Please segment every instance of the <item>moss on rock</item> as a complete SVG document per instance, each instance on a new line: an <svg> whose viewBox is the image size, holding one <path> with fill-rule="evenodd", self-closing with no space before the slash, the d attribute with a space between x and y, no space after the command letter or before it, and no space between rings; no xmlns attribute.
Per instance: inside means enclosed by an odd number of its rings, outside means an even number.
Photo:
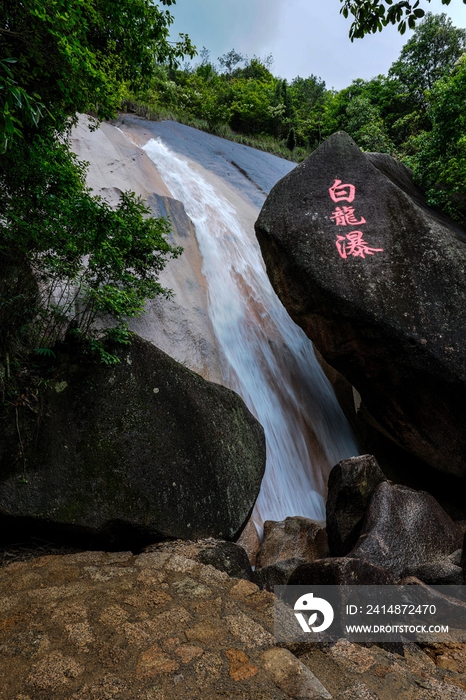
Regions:
<svg viewBox="0 0 466 700"><path fill-rule="evenodd" d="M241 528L257 497L265 465L265 443L262 427L250 413L240 397L224 387L208 382L141 338L135 337L132 346L112 348L121 363L108 368L88 359L78 366L72 350L60 356L60 370L55 385L46 392L45 416L27 453L27 484L18 483L19 464L15 464L15 443L12 434L1 451L0 514L17 518L32 518L109 536L123 528L145 533L146 538L169 537L189 538L210 536L230 538Z"/></svg>

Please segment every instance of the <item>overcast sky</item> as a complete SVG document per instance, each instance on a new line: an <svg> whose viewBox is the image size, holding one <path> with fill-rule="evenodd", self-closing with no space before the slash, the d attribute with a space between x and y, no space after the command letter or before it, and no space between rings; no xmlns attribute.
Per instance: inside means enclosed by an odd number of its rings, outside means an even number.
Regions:
<svg viewBox="0 0 466 700"><path fill-rule="evenodd" d="M360 78L368 79L381 73L386 73L409 36L408 31L402 38L393 26L385 28L383 32L350 42L348 35L350 21L343 18L339 13L341 6L340 0L176 0L176 5L169 9L175 17L172 33L186 32L199 50L204 46L210 49L213 61L233 48L244 55L264 57L271 53L274 59L272 73L291 80L298 75L305 77L314 74L324 79L328 88L342 89L350 84L353 79ZM447 12L456 27L466 27L466 5L460 0L453 0L448 7L441 4L441 0L433 0L430 4L422 0L420 6L435 13Z"/></svg>

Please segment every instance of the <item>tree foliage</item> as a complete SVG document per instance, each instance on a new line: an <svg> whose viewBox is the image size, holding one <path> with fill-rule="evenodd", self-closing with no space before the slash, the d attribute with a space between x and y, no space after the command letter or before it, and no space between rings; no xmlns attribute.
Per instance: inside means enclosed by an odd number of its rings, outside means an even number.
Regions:
<svg viewBox="0 0 466 700"><path fill-rule="evenodd" d="M146 89L154 75L157 61L173 66L186 54L194 56L194 49L184 34L175 45L168 40L172 16L163 6L173 5L175 0L161 0L159 4L146 0L4 0L0 8L0 71L0 269L1 273L0 332L4 353L54 343L73 320L79 331L96 345L97 332L92 324L98 314L114 318L113 328L104 334L128 340L126 320L142 312L145 300L159 294L170 294L158 283L158 276L168 259L182 252L168 243L170 225L163 219L153 219L144 204L131 193L124 193L116 210L91 193L85 183L86 166L71 153L68 136L79 112L86 112L98 120L114 116L125 91ZM104 359L109 360L102 345L97 345Z"/></svg>
<svg viewBox="0 0 466 700"><path fill-rule="evenodd" d="M435 82L449 73L460 56L466 49L466 30L453 27L451 20L445 14L435 15L428 13L420 24L413 35L402 48L399 58L392 66L389 74L400 81L404 91L410 94L419 103L423 103L425 90L431 90Z"/></svg>
<svg viewBox="0 0 466 700"><path fill-rule="evenodd" d="M93 323L97 315L109 315L116 321L119 334L123 338L127 319L142 313L145 300L159 294L170 295L157 281L168 257L177 257L182 250L170 246L166 239L171 229L167 221L150 217L147 207L131 193L123 193L116 209L92 194L85 184L85 165L69 152L68 144L38 136L30 147L25 144L4 156L5 168L0 169L0 258L4 264L27 260L38 287L31 288L35 311L21 331L21 343L31 347L50 347L62 336L70 322L74 320L84 335L92 334ZM24 291L20 288L3 298L2 326L8 338L13 338L16 313L9 316L22 297ZM115 328L103 332L103 336L115 335ZM7 177L7 165L12 169Z"/></svg>
<svg viewBox="0 0 466 700"><path fill-rule="evenodd" d="M348 33L352 41L356 38L363 38L366 34L380 31L389 24L396 24L399 32L403 35L407 28L414 29L418 20L424 17L425 12L420 5L420 0L400 0L396 3L391 0L339 0L344 4L340 11L346 19L352 14L353 20ZM449 5L452 0L442 0L442 5ZM466 4L466 0L461 1Z"/></svg>
<svg viewBox="0 0 466 700"><path fill-rule="evenodd" d="M0 154L4 153L18 137L22 137L23 130L27 127L37 127L45 107L39 100L39 95L29 96L24 88L20 87L14 79L11 67L16 63L16 59L9 58L0 60Z"/></svg>
<svg viewBox="0 0 466 700"><path fill-rule="evenodd" d="M16 60L13 72L15 82L27 95L36 96L47 106L55 120L66 118L79 112L92 112L100 119L112 118L119 105L125 84L133 89L143 87L152 75L154 63L166 61L174 63L185 54L194 55L194 49L185 35L180 35L180 41L173 45L168 41L169 29L173 21L172 15L149 0L24 0L3 0L0 9L0 56ZM160 0L163 5L171 6L175 0Z"/></svg>
<svg viewBox="0 0 466 700"><path fill-rule="evenodd" d="M420 183L426 191L429 203L446 211L454 218L466 226L466 53L458 61L451 74L436 82L428 96L427 111L432 124L431 130L420 133L417 139L417 150L409 160Z"/></svg>

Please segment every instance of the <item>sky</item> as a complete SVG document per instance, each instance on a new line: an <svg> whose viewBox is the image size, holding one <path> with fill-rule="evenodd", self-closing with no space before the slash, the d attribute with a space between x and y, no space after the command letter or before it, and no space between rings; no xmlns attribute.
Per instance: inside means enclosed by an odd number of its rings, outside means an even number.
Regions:
<svg viewBox="0 0 466 700"><path fill-rule="evenodd" d="M179 32L187 33L199 51L204 45L211 52L210 57L213 62L233 48L244 56L264 58L272 53L274 61L272 68L273 74L291 81L295 76L307 77L313 74L325 80L327 88L342 89L358 78L369 79L379 74L386 74L392 63L396 60L403 45L413 32L407 32L402 37L393 26L386 27L383 32L350 42L348 35L350 21L339 15L341 0L178 0L170 9L176 20L172 26L172 38L176 38ZM445 12L456 26L466 28L466 5L460 0L452 0L449 6L442 5L441 0L421 1L420 7L435 14Z"/></svg>

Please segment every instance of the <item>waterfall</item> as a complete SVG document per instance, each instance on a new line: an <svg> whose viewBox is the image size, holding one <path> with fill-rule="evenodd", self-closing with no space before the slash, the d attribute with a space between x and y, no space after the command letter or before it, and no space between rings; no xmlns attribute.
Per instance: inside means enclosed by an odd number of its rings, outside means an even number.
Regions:
<svg viewBox="0 0 466 700"><path fill-rule="evenodd" d="M271 287L252 227L245 224L236 197L228 197L228 186L216 187L200 168L171 150L160 138L149 140L144 149L153 161L173 196L181 201L194 224L208 287L209 313L221 352L224 383L239 394L264 428L267 448L266 472L253 514L253 519L259 532L266 519L281 520L290 515L301 515L321 521L325 520L325 495L327 475L332 466L340 460L358 454L356 443L331 386L315 356L311 342L289 316Z"/></svg>

